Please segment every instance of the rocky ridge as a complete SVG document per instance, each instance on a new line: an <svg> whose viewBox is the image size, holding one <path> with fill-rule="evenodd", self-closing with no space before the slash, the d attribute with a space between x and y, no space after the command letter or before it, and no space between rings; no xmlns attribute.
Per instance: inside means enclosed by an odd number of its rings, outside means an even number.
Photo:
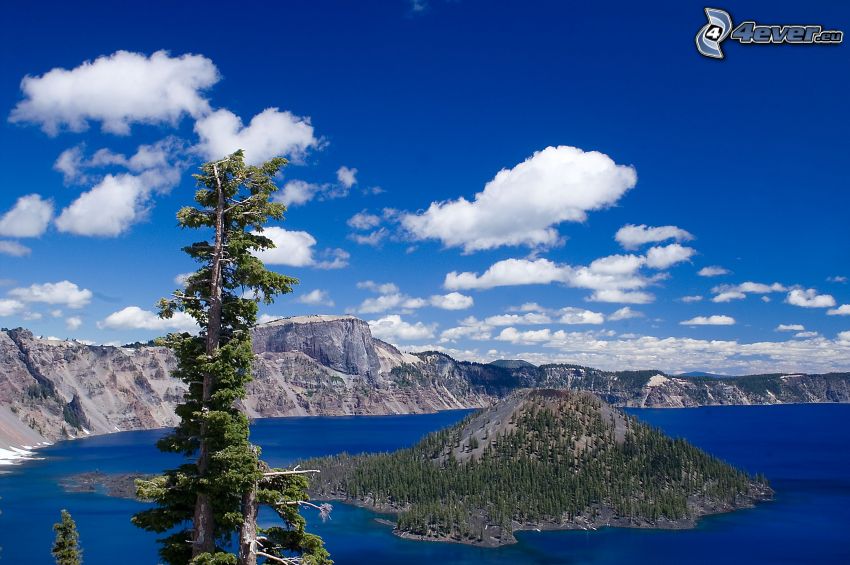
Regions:
<svg viewBox="0 0 850 565"><path fill-rule="evenodd" d="M437 352L409 354L373 337L366 322L350 316L302 316L258 325L254 332L254 376L244 406L251 417L415 413L486 406L518 388L560 388L591 391L617 406L679 407L728 404L764 404L814 402L850 402L850 372L825 375L767 375L721 379L669 376L657 371L608 372L574 365L534 365L518 362L490 364L463 362ZM26 449L58 439L127 430L171 426L177 422L174 410L186 386L169 376L176 363L170 351L162 347L142 345L122 347L102 346L38 338L26 329L0 329L0 451L16 445Z"/></svg>

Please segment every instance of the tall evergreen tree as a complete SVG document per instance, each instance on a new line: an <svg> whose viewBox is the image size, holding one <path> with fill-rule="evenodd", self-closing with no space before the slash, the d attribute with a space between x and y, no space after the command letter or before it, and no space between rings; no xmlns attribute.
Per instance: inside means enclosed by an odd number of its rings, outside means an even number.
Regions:
<svg viewBox="0 0 850 565"><path fill-rule="evenodd" d="M67 510L63 509L61 512L61 521L53 526L56 535L54 544L52 548L52 554L56 561L57 565L80 565L82 562L81 556L82 552L79 546L79 535L74 521L71 515Z"/></svg>
<svg viewBox="0 0 850 565"><path fill-rule="evenodd" d="M186 312L198 322L200 334L171 334L163 340L176 354L178 365L174 375L188 384L188 392L176 411L181 420L176 429L158 442L160 450L182 454L195 459L151 480L138 481L138 496L154 501L157 506L134 515L134 524L157 533L173 532L161 540L160 556L169 564L226 564L255 565L258 555L274 562L321 564L331 563L320 538L305 532L305 522L297 510L307 503L305 470L272 470L259 459L259 449L249 442L249 420L239 407L251 377L252 348L251 328L255 326L259 300L270 304L276 295L290 292L297 279L267 270L254 253L275 247L272 241L261 234L269 219L281 220L286 207L270 200L277 188L272 178L287 161L278 157L258 166L246 166L241 150L226 158L201 165L201 173L194 175L198 188L195 199L199 206L182 208L177 215L179 227L206 230L211 239L191 244L183 250L201 266L186 280L185 287L174 292L171 298L160 300L160 317L169 318L176 312ZM257 528L256 517L259 504L270 504L283 520L284 526L262 531ZM226 551L238 534L238 557Z"/></svg>

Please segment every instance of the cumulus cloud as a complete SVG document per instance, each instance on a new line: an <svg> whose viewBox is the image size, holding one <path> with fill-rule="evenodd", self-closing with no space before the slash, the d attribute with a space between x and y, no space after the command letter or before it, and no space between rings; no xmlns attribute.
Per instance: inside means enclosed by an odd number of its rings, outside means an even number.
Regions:
<svg viewBox="0 0 850 565"><path fill-rule="evenodd" d="M65 323L67 330L74 331L78 329L82 326L83 322L81 318L77 316L74 316L66 318Z"/></svg>
<svg viewBox="0 0 850 565"><path fill-rule="evenodd" d="M836 308L831 309L827 311L827 315L837 315L850 316L850 304L844 304Z"/></svg>
<svg viewBox="0 0 850 565"><path fill-rule="evenodd" d="M430 297L429 302L434 307L446 310L462 310L467 309L473 306L474 302L473 297L456 292L451 292L444 295L434 295Z"/></svg>
<svg viewBox="0 0 850 565"><path fill-rule="evenodd" d="M733 325L736 323L735 318L725 315L713 315L709 316L698 316L691 319L680 322L681 325L695 326L710 325L718 326Z"/></svg>
<svg viewBox="0 0 850 565"><path fill-rule="evenodd" d="M328 306L329 307L334 306L334 302L330 297L327 291L320 289L315 289L307 293L298 297L296 301L303 304Z"/></svg>
<svg viewBox="0 0 850 565"><path fill-rule="evenodd" d="M386 228L381 228L365 234L353 233L348 236L352 241L362 245L367 245L375 247L379 246L390 234Z"/></svg>
<svg viewBox="0 0 850 565"><path fill-rule="evenodd" d="M357 183L356 176L358 169L345 166L341 166L336 173L337 179L341 186L347 189L349 189Z"/></svg>
<svg viewBox="0 0 850 565"><path fill-rule="evenodd" d="M124 173L114 175L108 174L90 190L82 194L60 213L55 222L57 229L63 232L86 236L114 237L126 232L135 224L145 219L150 209L150 198L153 191L167 191L179 182L180 172L174 169L144 171L139 175Z"/></svg>
<svg viewBox="0 0 850 565"><path fill-rule="evenodd" d="M607 155L597 152L586 152L574 147L546 147L511 169L503 169L470 201L463 197L456 200L432 203L425 212L402 215L401 222L415 240L437 239L447 247L461 247L467 252L496 248L504 245L549 246L556 244L561 239L554 226L566 221L583 222L588 212L610 206L635 185L637 178L634 168L617 164Z"/></svg>
<svg viewBox="0 0 850 565"><path fill-rule="evenodd" d="M240 118L228 110L220 109L198 120L194 128L200 139L197 149L204 157L211 160L222 158L239 149L244 150L246 164L259 164L273 157L284 156L297 160L303 157L307 150L318 146L319 142L314 133L314 129L308 118L296 116L287 110L282 112L275 108L269 108L253 117L248 125L244 126Z"/></svg>
<svg viewBox="0 0 850 565"><path fill-rule="evenodd" d="M703 300L703 296L699 295L687 295L689 296L684 296L679 299L682 302L687 303L691 303L698 302Z"/></svg>
<svg viewBox="0 0 850 565"><path fill-rule="evenodd" d="M638 225L628 224L619 229L615 235L615 240L626 249L636 249L645 244L650 243L656 243L672 239L676 241L689 241L693 239L693 236L685 230L671 225L655 227L651 227L644 224Z"/></svg>
<svg viewBox="0 0 850 565"><path fill-rule="evenodd" d="M88 305L94 293L87 289L81 289L78 285L66 280L54 283L34 284L27 287L20 287L11 289L8 294L18 300L27 303L43 303L55 305L63 305L75 309L81 308Z"/></svg>
<svg viewBox="0 0 850 565"><path fill-rule="evenodd" d="M39 237L45 232L52 217L54 208L51 200L42 198L39 194L31 194L19 197L13 207L0 216L0 236L15 237Z"/></svg>
<svg viewBox="0 0 850 565"><path fill-rule="evenodd" d="M356 287L360 289L370 290L370 291L381 294L387 294L399 292L398 286L393 283L377 283L370 280L356 282Z"/></svg>
<svg viewBox="0 0 850 565"><path fill-rule="evenodd" d="M720 266L708 266L704 267L697 272L698 275L704 277L712 277L725 275L730 273L730 271Z"/></svg>
<svg viewBox="0 0 850 565"><path fill-rule="evenodd" d="M649 303L655 298L649 293L635 291L650 284L650 280L632 272L640 260L635 261L633 256L613 256L596 260L587 267L575 267L564 264L557 264L545 258L531 259L506 259L493 264L482 274L470 272L451 272L446 275L443 286L449 290L486 289L503 286L538 284L562 283L572 287L588 289L596 291L589 299L593 301L635 303Z"/></svg>
<svg viewBox="0 0 850 565"><path fill-rule="evenodd" d="M88 61L71 70L55 68L40 76L26 76L20 84L25 98L15 106L9 118L11 122L25 122L39 124L48 135L56 135L63 127L76 132L87 130L90 121L101 122L102 131L123 135L129 134L132 123L160 124L164 122L175 126L183 115L198 117L209 111L209 103L201 93L219 80L219 74L213 62L203 56L188 54L173 58L167 51L157 51L148 57L140 53L118 51L113 54Z"/></svg>
<svg viewBox="0 0 850 565"><path fill-rule="evenodd" d="M342 249L328 249L318 254L315 251L316 239L306 231L292 231L277 227L267 227L260 234L274 241L275 247L271 249L256 252L255 255L267 265L285 265L297 267L312 267L330 269L341 268L347 266L350 255ZM320 255L322 259L317 259L315 255Z"/></svg>
<svg viewBox="0 0 850 565"><path fill-rule="evenodd" d="M417 322L414 324L405 321L398 315L390 315L379 319L368 321L372 335L379 339L393 343L401 341L410 341L424 339L429 339L433 337L437 325L427 325L421 322Z"/></svg>
<svg viewBox="0 0 850 565"><path fill-rule="evenodd" d="M29 255L31 253L31 249L17 242L13 241L0 240L0 254L3 254L15 257L21 257Z"/></svg>
<svg viewBox="0 0 850 565"><path fill-rule="evenodd" d="M142 309L136 306L130 306L121 310L114 312L97 324L99 328L104 329L126 330L128 329L160 331L197 332L199 328L193 318L184 312L175 312L173 317L168 319L161 318L154 312Z"/></svg>
<svg viewBox="0 0 850 565"><path fill-rule="evenodd" d="M572 307L566 307L561 310L562 314L558 321L559 323L567 325L602 324L605 320L604 315L600 313L584 309Z"/></svg>
<svg viewBox="0 0 850 565"><path fill-rule="evenodd" d="M642 291L626 291L618 289L602 289L594 292L588 299L589 301L611 303L638 304L648 304L654 301L655 297L650 293Z"/></svg>
<svg viewBox="0 0 850 565"><path fill-rule="evenodd" d="M347 222L347 226L360 230L368 230L376 227L380 225L382 221L381 217L377 215L368 213L365 209L350 218Z"/></svg>
<svg viewBox="0 0 850 565"><path fill-rule="evenodd" d="M835 276L826 277L828 282L837 283L844 283L848 282L848 277L839 275Z"/></svg>
<svg viewBox="0 0 850 565"><path fill-rule="evenodd" d="M651 247L647 252L646 257L646 265L651 268L658 269L666 269L678 263L689 260L696 252L693 248L683 246L677 243L668 245Z"/></svg>
<svg viewBox="0 0 850 565"><path fill-rule="evenodd" d="M805 330L804 326L800 324L779 324L775 329L775 331L784 332L793 331L797 331L797 332Z"/></svg>
<svg viewBox="0 0 850 565"><path fill-rule="evenodd" d="M500 261L492 265L481 275L470 272L450 272L445 276L444 287L450 290L475 289L486 289L503 286L538 284L549 284L553 282L566 282L572 270L567 266L558 265L548 259L540 258L532 260L528 259L511 259Z"/></svg>
<svg viewBox="0 0 850 565"><path fill-rule="evenodd" d="M25 308L25 304L19 300L9 299L0 299L0 317L10 316L19 314Z"/></svg>
<svg viewBox="0 0 850 565"><path fill-rule="evenodd" d="M276 193L274 197L275 201L283 203L288 207L291 207L303 204L313 199L322 189L321 185L300 180L291 180L286 183L280 192Z"/></svg>
<svg viewBox="0 0 850 565"><path fill-rule="evenodd" d="M801 289L793 289L788 294L785 301L789 304L801 307L810 308L830 308L835 306L836 302L833 296L826 294L818 294L815 289L810 288L805 290Z"/></svg>
<svg viewBox="0 0 850 565"><path fill-rule="evenodd" d="M714 287L712 291L715 295L711 300L716 303L725 303L746 298L747 294L766 294L778 292L783 292L787 290L785 286L779 283L767 284L748 281L737 285L722 285Z"/></svg>
<svg viewBox="0 0 850 565"><path fill-rule="evenodd" d="M608 316L608 321L616 321L640 317L644 314L627 306L617 310Z"/></svg>

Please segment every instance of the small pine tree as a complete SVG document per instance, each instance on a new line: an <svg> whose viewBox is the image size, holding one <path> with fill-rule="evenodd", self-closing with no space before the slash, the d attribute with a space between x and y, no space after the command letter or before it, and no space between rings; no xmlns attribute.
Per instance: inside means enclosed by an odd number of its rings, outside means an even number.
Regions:
<svg viewBox="0 0 850 565"><path fill-rule="evenodd" d="M82 552L79 546L79 535L74 521L71 515L67 510L63 509L61 512L61 521L53 526L56 536L52 550L52 554L56 561L57 565L80 565L82 562L81 556Z"/></svg>

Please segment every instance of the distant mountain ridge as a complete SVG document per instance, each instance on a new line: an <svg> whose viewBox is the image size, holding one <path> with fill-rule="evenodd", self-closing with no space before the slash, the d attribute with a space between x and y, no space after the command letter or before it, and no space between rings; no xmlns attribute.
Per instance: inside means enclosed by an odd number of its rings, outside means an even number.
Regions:
<svg viewBox="0 0 850 565"><path fill-rule="evenodd" d="M724 379L670 376L658 371L608 371L568 364L535 365L517 360L504 360L489 364L459 361L439 352L406 353L372 336L367 322L351 316L301 316L258 325L254 331L254 380L249 386L245 407L250 417L416 413L485 406L519 388L555 388L590 391L616 406L679 407L707 405L825 402L850 402L850 372L824 375L761 375ZM38 338L26 329L0 329L0 447L35 446L44 441L127 430L172 426L177 420L173 410L185 390L183 383L169 376L176 364L172 353L163 347L135 344L131 347L100 346Z"/></svg>

